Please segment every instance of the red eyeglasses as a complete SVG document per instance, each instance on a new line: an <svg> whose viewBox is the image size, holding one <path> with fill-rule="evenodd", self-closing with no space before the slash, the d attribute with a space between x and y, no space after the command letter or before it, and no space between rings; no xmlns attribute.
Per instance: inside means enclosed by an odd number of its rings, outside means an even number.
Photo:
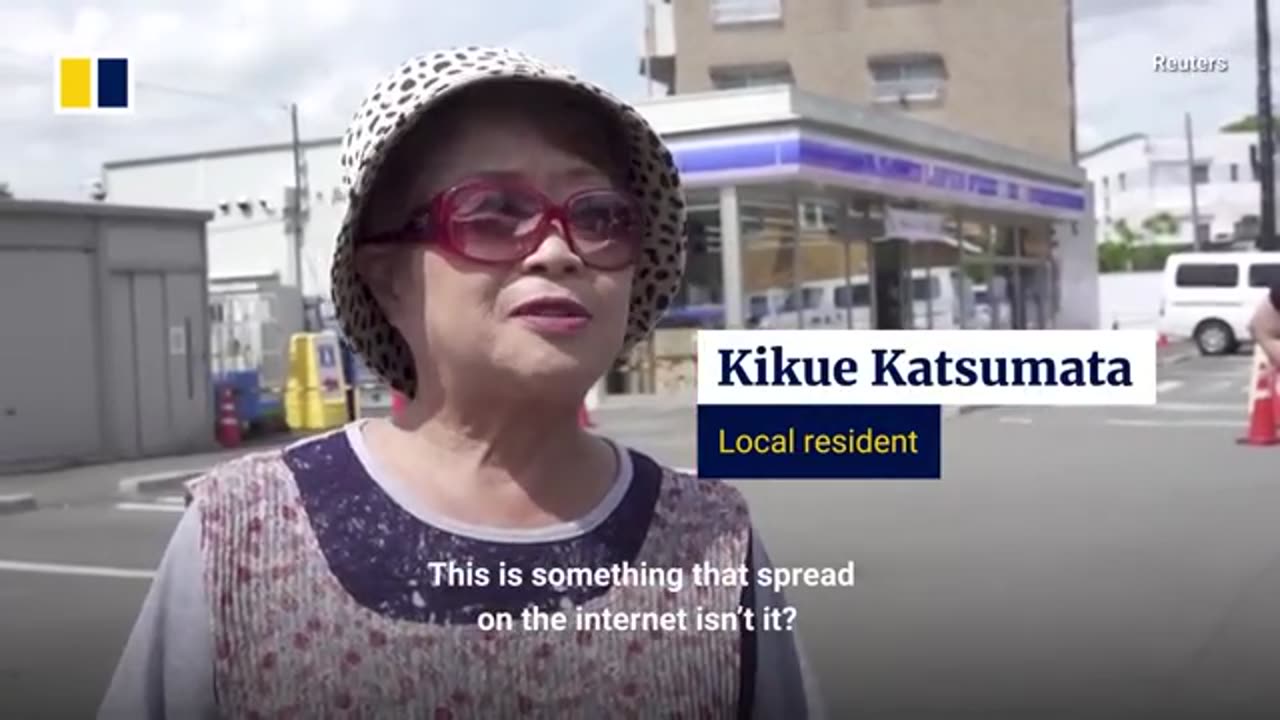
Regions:
<svg viewBox="0 0 1280 720"><path fill-rule="evenodd" d="M637 257L641 235L639 209L627 196L613 190L601 189L576 193L559 204L535 189L521 184L486 180L472 180L455 186L435 196L401 229L366 237L363 242L383 244L414 242L435 242L466 258L480 263L495 264L516 262L532 254L549 235L552 222L559 222L569 245L585 264L599 270L619 270L632 264Z"/></svg>

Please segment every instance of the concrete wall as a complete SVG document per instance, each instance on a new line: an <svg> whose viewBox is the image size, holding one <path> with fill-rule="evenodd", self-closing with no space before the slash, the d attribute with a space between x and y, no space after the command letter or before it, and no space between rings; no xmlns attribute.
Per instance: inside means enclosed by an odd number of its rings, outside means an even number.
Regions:
<svg viewBox="0 0 1280 720"><path fill-rule="evenodd" d="M1092 208L1095 198L1091 191L1089 197L1089 214L1077 221L1054 223L1053 230L1054 251L1058 269L1058 278L1061 306L1057 326L1064 329L1097 329L1100 325L1098 255L1096 237L1096 222L1092 216Z"/></svg>
<svg viewBox="0 0 1280 720"><path fill-rule="evenodd" d="M207 362L208 313L205 285L204 214L95 205L10 201L0 206L0 468L112 459L204 449L213 445L213 418Z"/></svg>

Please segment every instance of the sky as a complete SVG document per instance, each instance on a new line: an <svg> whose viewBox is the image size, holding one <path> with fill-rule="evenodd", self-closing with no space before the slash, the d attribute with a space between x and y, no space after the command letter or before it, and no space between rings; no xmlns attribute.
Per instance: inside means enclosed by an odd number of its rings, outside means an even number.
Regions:
<svg viewBox="0 0 1280 720"><path fill-rule="evenodd" d="M569 66L629 99L642 99L646 86L638 72L644 0L468 0L461 2L406 0L211 0L181 4L168 0L118 0L91 5L63 0L6 0L0 8L0 177L20 198L83 199L104 161L289 140L288 102L299 103L301 133L305 138L339 136L361 97L384 73L408 57L443 45L485 44L512 46ZM1190 111L1200 132L1253 112L1256 75L1253 5L1249 0L1076 0L1078 137L1081 150L1127 133L1177 134L1182 131L1183 113ZM137 112L130 116L111 118L53 115L53 56L66 53L125 54L135 68ZM1225 57L1230 71L1219 74L1157 74L1151 68L1156 55ZM1280 31L1280 5L1273 15L1273 32Z"/></svg>

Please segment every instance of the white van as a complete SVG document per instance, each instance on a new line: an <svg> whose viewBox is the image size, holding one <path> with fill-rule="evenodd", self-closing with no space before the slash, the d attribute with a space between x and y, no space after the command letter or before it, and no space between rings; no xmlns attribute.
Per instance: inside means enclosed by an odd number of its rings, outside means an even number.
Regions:
<svg viewBox="0 0 1280 720"><path fill-rule="evenodd" d="M848 327L851 312L853 328L866 329L871 327L871 290L868 276L860 274L853 276L847 281L843 278L805 282L800 287L788 292L783 303L760 318L761 328L786 329L801 327L820 329L840 329ZM958 298L959 270L949 267L927 269L916 268L912 272L914 326L918 329L953 329L961 326L961 310Z"/></svg>
<svg viewBox="0 0 1280 720"><path fill-rule="evenodd" d="M1159 332L1171 338L1192 338L1203 355L1218 355L1236 352L1242 342L1250 341L1249 322L1258 304L1265 296L1268 288L1280 283L1280 252L1251 252L1216 252L1176 253L1168 257L1165 268L1158 326Z"/></svg>

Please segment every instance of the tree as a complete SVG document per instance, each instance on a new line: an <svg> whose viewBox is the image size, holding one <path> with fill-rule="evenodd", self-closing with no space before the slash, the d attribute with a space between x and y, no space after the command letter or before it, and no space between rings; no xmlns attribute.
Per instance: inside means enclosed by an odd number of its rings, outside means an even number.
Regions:
<svg viewBox="0 0 1280 720"><path fill-rule="evenodd" d="M10 187L9 183L0 181L0 199L13 199L14 196Z"/></svg>
<svg viewBox="0 0 1280 720"><path fill-rule="evenodd" d="M1167 212L1159 212L1145 219L1142 224L1143 230L1150 236L1162 237L1163 236L1175 236L1179 233L1180 225L1179 220Z"/></svg>
<svg viewBox="0 0 1280 720"><path fill-rule="evenodd" d="M1220 128L1220 132L1229 133L1256 133L1260 130L1258 117L1255 113L1254 115L1248 115L1224 125Z"/></svg>
<svg viewBox="0 0 1280 720"><path fill-rule="evenodd" d="M1134 231L1123 218L1113 222L1104 242L1100 243L1098 256L1100 272L1127 272L1133 269L1135 250L1141 237L1138 232Z"/></svg>

